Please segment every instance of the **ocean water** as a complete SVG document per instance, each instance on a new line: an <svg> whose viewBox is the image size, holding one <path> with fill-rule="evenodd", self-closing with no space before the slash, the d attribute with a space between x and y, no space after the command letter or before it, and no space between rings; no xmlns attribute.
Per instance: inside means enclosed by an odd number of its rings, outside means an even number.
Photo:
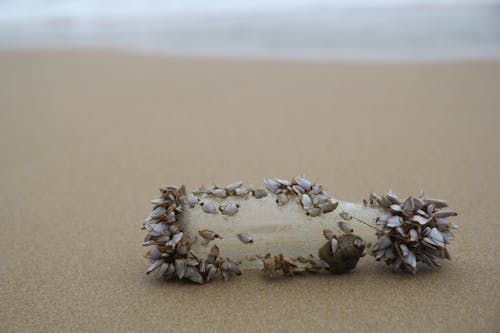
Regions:
<svg viewBox="0 0 500 333"><path fill-rule="evenodd" d="M162 0L129 1L111 0L106 1L92 0L0 0L0 49L65 48L109 48L177 55L206 56L368 60L422 60L494 58L500 57L500 0L407 0L332 0Z"/></svg>

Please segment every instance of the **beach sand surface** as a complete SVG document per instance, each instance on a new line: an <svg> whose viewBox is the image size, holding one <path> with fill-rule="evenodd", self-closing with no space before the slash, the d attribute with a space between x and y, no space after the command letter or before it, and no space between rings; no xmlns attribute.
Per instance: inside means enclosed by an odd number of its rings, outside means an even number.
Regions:
<svg viewBox="0 0 500 333"><path fill-rule="evenodd" d="M88 52L0 52L0 309L0 332L116 331L131 332L235 331L250 332L400 331L497 332L500 324L499 214L500 184L500 61L404 64L320 63L210 59L185 59L102 51ZM204 183L226 184L239 179L259 185L265 176L290 178L301 173L323 184L329 193L342 200L360 201L371 192L383 193L390 189L404 197L425 190L429 196L445 198L460 215L453 221L460 225L450 249L453 258L436 271L422 267L416 276L393 273L367 256L351 274L267 279L259 272L249 272L226 283L220 280L204 286L159 281L145 274L142 222L151 208L148 200L156 197L159 184L185 184L190 187Z"/></svg>

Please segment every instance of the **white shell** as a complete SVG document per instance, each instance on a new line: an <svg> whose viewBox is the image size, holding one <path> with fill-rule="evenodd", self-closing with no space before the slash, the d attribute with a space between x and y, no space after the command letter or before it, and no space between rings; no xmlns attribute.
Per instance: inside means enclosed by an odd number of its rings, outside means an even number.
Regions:
<svg viewBox="0 0 500 333"><path fill-rule="evenodd" d="M182 238L183 236L183 233L181 232L178 233L172 236L172 240L175 246Z"/></svg>
<svg viewBox="0 0 500 333"><path fill-rule="evenodd" d="M348 213L344 211L343 211L339 213L339 216L343 219L347 221L350 221L352 218L351 214Z"/></svg>
<svg viewBox="0 0 500 333"><path fill-rule="evenodd" d="M287 187L291 186L291 182L287 180L278 178L273 179L278 183L282 185L283 186Z"/></svg>
<svg viewBox="0 0 500 333"><path fill-rule="evenodd" d="M160 206L153 210L146 219L146 222L150 222L150 221L158 219L161 216L166 212L166 208L162 206Z"/></svg>
<svg viewBox="0 0 500 333"><path fill-rule="evenodd" d="M280 184L273 180L268 178L264 178L264 182L268 190L273 193L276 193L280 187Z"/></svg>
<svg viewBox="0 0 500 333"><path fill-rule="evenodd" d="M155 260L149 267L146 272L146 274L148 274L160 267L161 265L164 261L162 260Z"/></svg>
<svg viewBox="0 0 500 333"><path fill-rule="evenodd" d="M306 192L308 192L310 191L312 187L312 183L304 177L297 177L294 179L295 183L296 183L302 187Z"/></svg>
<svg viewBox="0 0 500 333"><path fill-rule="evenodd" d="M239 181L235 182L227 186L226 188L228 192L232 192L234 191L242 185L243 183L242 181Z"/></svg>
<svg viewBox="0 0 500 333"><path fill-rule="evenodd" d="M237 234L237 236L241 242L243 242L245 244L253 243L253 239L251 235L246 233L241 233Z"/></svg>
<svg viewBox="0 0 500 333"><path fill-rule="evenodd" d="M307 210L311 208L312 206L312 201L308 194L303 194L301 197L301 202L304 209Z"/></svg>
<svg viewBox="0 0 500 333"><path fill-rule="evenodd" d="M227 197L227 191L224 189L217 188L217 189L212 190L212 194L216 196L216 197L223 198Z"/></svg>
<svg viewBox="0 0 500 333"><path fill-rule="evenodd" d="M198 197L194 195L190 195L186 200L186 204L187 204L192 207L196 206L197 205L199 201Z"/></svg>
<svg viewBox="0 0 500 333"><path fill-rule="evenodd" d="M424 225L428 223L431 220L419 215L414 215L411 219L411 221L419 223L420 225Z"/></svg>
<svg viewBox="0 0 500 333"><path fill-rule="evenodd" d="M241 196L249 194L250 190L247 188L240 187L236 189L235 192L236 195Z"/></svg>
<svg viewBox="0 0 500 333"><path fill-rule="evenodd" d="M334 255L337 250L338 248L338 240L334 238L332 238L330 242L332 252Z"/></svg>
<svg viewBox="0 0 500 333"><path fill-rule="evenodd" d="M314 208L310 208L307 212L308 215L312 217L316 217L321 215L321 209L317 207L312 207Z"/></svg>
<svg viewBox="0 0 500 333"><path fill-rule="evenodd" d="M202 211L208 214L217 214L217 210L213 203L212 202L207 200L202 203Z"/></svg>
<svg viewBox="0 0 500 333"><path fill-rule="evenodd" d="M234 203L230 203L221 209L222 210L222 214L227 215L225 216L230 216L236 214L238 211L238 205Z"/></svg>
<svg viewBox="0 0 500 333"><path fill-rule="evenodd" d="M351 223L341 221L337 223L339 228L345 233L351 233L353 232L353 228L351 224Z"/></svg>
<svg viewBox="0 0 500 333"><path fill-rule="evenodd" d="M393 228L399 227L401 224L401 220L403 219L399 216L391 216L387 221L386 227L387 226Z"/></svg>

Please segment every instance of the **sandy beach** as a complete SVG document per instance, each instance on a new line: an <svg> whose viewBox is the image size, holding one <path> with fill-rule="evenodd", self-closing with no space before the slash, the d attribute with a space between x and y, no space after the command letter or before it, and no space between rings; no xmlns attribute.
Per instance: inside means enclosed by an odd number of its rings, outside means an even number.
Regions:
<svg viewBox="0 0 500 333"><path fill-rule="evenodd" d="M89 52L38 51L4 52L0 56L0 332L58 332L65 331L178 332L199 330L209 332L324 332L329 331L496 332L500 324L499 218L497 208L500 197L500 62L490 61L409 64L329 63L208 59L186 59L102 51ZM329 193L344 200L360 201L371 192L383 193L390 189L404 196L424 191L434 197L445 198L460 215L453 221L460 225L450 248L453 258L437 271L421 267L418 275L395 274L369 256L363 259L354 273L340 276L326 275L266 280L260 272L249 272L226 283L220 280L203 286L158 281L144 273L148 263L143 257L141 224L150 209L149 200L156 197L159 184L184 184L189 187L211 182L226 184L239 179L259 185L265 176L290 178L301 173L323 184Z"/></svg>

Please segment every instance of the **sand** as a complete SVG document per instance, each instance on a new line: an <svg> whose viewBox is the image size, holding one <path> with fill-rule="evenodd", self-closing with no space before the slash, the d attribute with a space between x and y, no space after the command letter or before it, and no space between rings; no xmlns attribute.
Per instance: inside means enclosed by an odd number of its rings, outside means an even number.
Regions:
<svg viewBox="0 0 500 333"><path fill-rule="evenodd" d="M175 59L110 52L45 52L4 52L0 54L0 324L1 332L108 331L175 332L201 330L208 332L237 331L414 331L495 332L500 324L498 201L500 197L500 61L423 64L375 64ZM259 184L263 176L292 177L300 172L324 184L327 191L340 199L358 201L372 191L381 193L391 188L402 195L417 194L422 188L431 196L445 198L459 213L456 240L449 246L454 259L438 270L421 269L418 275L394 274L369 257L362 260L357 270L349 275L304 277L268 281L258 272L250 272L228 283L220 281L204 286L160 282L145 274L147 263L143 257L141 222L151 208L147 201L156 196L158 184L227 183L239 179Z"/></svg>

